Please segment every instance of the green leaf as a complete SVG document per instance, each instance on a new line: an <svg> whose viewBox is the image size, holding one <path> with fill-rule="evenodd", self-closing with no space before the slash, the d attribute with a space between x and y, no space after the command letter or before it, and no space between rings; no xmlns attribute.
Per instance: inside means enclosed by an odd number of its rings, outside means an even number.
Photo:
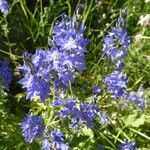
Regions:
<svg viewBox="0 0 150 150"><path fill-rule="evenodd" d="M81 131L85 136L89 136L90 139L93 139L94 137L93 131L92 130L87 128L83 128Z"/></svg>
<svg viewBox="0 0 150 150"><path fill-rule="evenodd" d="M137 128L145 123L145 115L143 114L139 117L137 114L137 113L130 115L125 118L124 116L123 120L127 127L128 125L133 127L137 127Z"/></svg>
<svg viewBox="0 0 150 150"><path fill-rule="evenodd" d="M145 115L143 113L140 118L136 119L135 121L131 123L132 127L138 127L144 124L145 120Z"/></svg>

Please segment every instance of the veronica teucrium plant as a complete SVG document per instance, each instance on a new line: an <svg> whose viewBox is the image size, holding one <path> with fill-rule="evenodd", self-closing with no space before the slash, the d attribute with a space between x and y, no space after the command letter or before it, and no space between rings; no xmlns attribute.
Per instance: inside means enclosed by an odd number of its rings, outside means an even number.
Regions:
<svg viewBox="0 0 150 150"><path fill-rule="evenodd" d="M31 143L35 139L40 139L41 143L41 149L46 150L54 149L59 150L67 150L72 148L72 139L84 129L88 130L89 129L94 132L104 125L111 124L112 122L109 115L109 111L101 109L100 103L101 99L106 99L102 96L105 92L111 104L112 101L118 101L121 99L127 104L131 102L143 110L145 106L145 98L140 96L135 92L133 93L128 91L127 76L124 72L124 59L127 54L129 45L131 44L130 37L128 36L124 21L121 14L116 24L116 27L111 30L104 38L103 47L102 51L107 55L111 62L115 66L113 71L104 78L104 85L97 85L91 90L92 96L80 101L73 93L69 94L68 89L72 90L70 84L76 82L75 79L77 73L81 73L86 69L85 60L85 54L87 51L87 47L88 41L85 37L84 33L86 28L75 14L72 18L62 14L61 19L56 21L53 28L52 45L48 50L38 49L34 54L22 53L24 64L19 68L23 74L24 77L19 82L26 90L26 98L33 102L36 97L38 97L40 103L44 105L42 110L40 111L41 117L34 115L34 111L26 116L21 124L22 133L26 142ZM129 141L120 145L119 150L136 150L136 144Z"/></svg>

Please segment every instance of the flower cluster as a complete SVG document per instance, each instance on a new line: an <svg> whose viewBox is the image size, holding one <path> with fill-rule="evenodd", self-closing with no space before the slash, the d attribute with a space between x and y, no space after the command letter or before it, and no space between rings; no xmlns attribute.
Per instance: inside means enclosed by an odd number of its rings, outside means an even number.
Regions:
<svg viewBox="0 0 150 150"><path fill-rule="evenodd" d="M125 28L125 23L122 17L122 15L120 15L120 16L117 23L116 22L116 27L112 29L112 31L104 38L103 51L104 52L110 57L112 61L116 66L115 70L114 71L111 75L106 77L104 81L107 85L108 89L112 94L113 99L114 98L118 98L123 96L126 90L127 86L127 77L123 74L121 70L122 70L124 66L123 61L127 53L127 49L130 44L130 39Z"/></svg>
<svg viewBox="0 0 150 150"><path fill-rule="evenodd" d="M127 36L127 31L124 26L125 26L124 20L120 19L122 17L120 17L117 23L116 22L116 27L112 29L112 30L109 34L105 36L104 40L103 49L102 51L107 54L107 56L111 58L112 62L114 62L116 65L117 69L121 69L123 68L123 64L122 61L125 57L127 53L127 49L130 44L130 39L128 35Z"/></svg>
<svg viewBox="0 0 150 150"><path fill-rule="evenodd" d="M126 142L124 143L119 146L119 150L137 150L137 146L135 142Z"/></svg>
<svg viewBox="0 0 150 150"><path fill-rule="evenodd" d="M0 61L0 86L2 86L8 89L9 87L9 85L11 81L12 75L12 71L10 67L9 68L7 59L2 60L4 61Z"/></svg>
<svg viewBox="0 0 150 150"><path fill-rule="evenodd" d="M54 148L57 150L68 150L69 148L69 146L68 145L64 143L64 136L61 132L56 129L53 131L52 131L50 136L48 137L43 138L42 143L42 150L50 150Z"/></svg>
<svg viewBox="0 0 150 150"><path fill-rule="evenodd" d="M133 93L129 93L127 98L128 98L129 101L136 105L142 110L144 110L146 104L145 103L145 98L139 95L139 94L135 92Z"/></svg>
<svg viewBox="0 0 150 150"><path fill-rule="evenodd" d="M24 137L26 142L31 143L32 143L34 139L40 137L42 134L44 129L44 125L41 118L39 116L35 116L31 113L29 114L28 114L24 117L23 121L20 126L22 130L22 134Z"/></svg>
<svg viewBox="0 0 150 150"><path fill-rule="evenodd" d="M36 138L41 137L43 150L49 150L53 149L60 150L69 150L69 144L65 142L64 136L56 127L53 131L49 131L48 127L54 128L56 124L62 127L63 123L68 123L66 127L77 130L83 127L93 128L95 126L95 122L98 121L102 124L110 123L109 115L105 112L100 113L100 110L96 102L97 95L101 93L102 87L101 85L96 86L91 90L94 96L92 101L86 102L81 102L73 98L69 98L61 91L68 88L68 84L74 82L75 80L76 71L81 72L86 68L85 65L84 59L88 42L84 37L85 26L79 23L76 16L73 18L69 18L62 14L62 20L57 22L53 29L53 43L52 47L47 50L41 50L43 49L36 50L35 54L23 53L24 65L19 69L24 73L24 78L18 82L23 85L23 87L27 89L26 94L27 94L26 99L32 100L35 96L39 96L41 100L45 100L49 95L50 91L54 89L54 97L51 102L54 107L51 111L56 116L50 120L53 123L46 124L46 128L45 128L41 118L37 116L35 116L31 113L25 116L20 126L24 137L26 142L30 143ZM127 93L127 79L126 75L122 71L124 65L123 60L127 53L127 49L130 44L130 39L125 28L125 22L121 19L117 23L115 28L104 38L104 44L103 51L109 56L116 67L112 73L106 77L104 81L107 86L107 90L112 93L112 98L116 99L121 98L126 98L130 102L134 103L143 110L145 106L145 99L141 97L138 93ZM136 144L133 142L126 142L120 145L119 150L136 150ZM48 110L50 106L46 106L47 103L44 103ZM45 130L48 129L48 132Z"/></svg>
<svg viewBox="0 0 150 150"><path fill-rule="evenodd" d="M127 31L125 28L125 22L122 17L122 15L120 15L120 16L117 23L116 22L116 27L112 29L112 31L104 38L103 51L104 52L109 56L116 67L113 73L111 73L111 75L106 77L104 81L107 85L107 89L112 93L112 97L115 98L119 98L119 97L127 99L128 101L133 103L143 110L145 106L145 100L144 98L137 95L138 94L133 94L129 93L126 91L127 87L127 77L122 72L123 66L124 68L123 60L125 57L127 53L127 49L130 44L130 39L128 35L127 36Z"/></svg>
<svg viewBox="0 0 150 150"><path fill-rule="evenodd" d="M87 41L88 40L84 38L83 33L85 29L85 27L83 24L79 25L75 18L73 19L66 18L63 14L61 22L57 22L57 24L54 28L54 45L50 49L46 51L42 50L37 50L35 54L33 55L25 53L23 55L24 62L24 66L20 67L20 68L25 75L23 79L18 83L21 83L26 89L27 87L27 99L32 99L36 96L40 96L40 100L44 100L48 97L48 93L50 92L50 83L55 85L55 89L59 89L61 87L65 89L68 88L68 83L70 82L74 82L75 78L75 72L76 70L80 72L81 72L85 69L84 54L86 51Z"/></svg>
<svg viewBox="0 0 150 150"><path fill-rule="evenodd" d="M84 69L84 65L83 67L84 61L80 63L77 61L77 62L75 61L79 58L81 58L81 60L84 56L84 52L86 52L87 43L88 43L87 39L85 39L83 34L85 30L85 26L83 24L79 24L79 21L78 21L76 16L73 17L73 19L69 18L68 18L64 15L62 15L62 19L61 22L57 22L57 25L54 26L54 41L55 41L57 46L59 46L59 50L61 51L65 51L73 60L74 64L79 71ZM80 65L82 66L81 68L79 67Z"/></svg>
<svg viewBox="0 0 150 150"><path fill-rule="evenodd" d="M86 48L88 43L88 40L84 38L84 34L83 34L85 30L85 26L78 21L76 16L74 16L72 20L72 18L69 18L64 15L62 15L62 19L59 23L59 20L54 27L54 45L51 49L56 57L54 63L55 70L57 70L58 77L57 82L62 84L63 86L67 87L68 82L74 82L75 71L77 71L82 72L85 68L84 53L88 51L87 50ZM57 87L61 85L60 84L56 85Z"/></svg>
<svg viewBox="0 0 150 150"><path fill-rule="evenodd" d="M41 101L42 100L45 100L48 96L49 91L50 93L50 85L48 82L49 71L48 69L50 66L51 65L47 64L46 55L47 57L47 51L39 50L38 49L34 55L30 55L27 53L23 53L24 65L25 66L20 67L20 70L25 74L23 79L18 82L23 85L24 88L27 88L26 94L27 93L26 99L32 99L36 96L40 96Z"/></svg>
<svg viewBox="0 0 150 150"><path fill-rule="evenodd" d="M54 48L53 46L50 50L52 59L53 59L53 69L55 73L54 84L55 82L55 89L58 90L61 86L63 89L67 89L68 87L68 83L70 82L74 82L74 77L75 75L73 70L73 66L70 60L69 56L66 55L65 52L60 52L58 48Z"/></svg>
<svg viewBox="0 0 150 150"><path fill-rule="evenodd" d="M79 126L85 124L90 128L92 128L94 125L94 121L98 116L99 109L97 105L93 102L87 103L89 102L83 102L79 103L75 100L71 99L69 100L68 100L64 107L64 109L60 111L60 117L67 118L65 117L70 118L70 122L72 127L76 129L80 128L82 126Z"/></svg>
<svg viewBox="0 0 150 150"><path fill-rule="evenodd" d="M8 4L6 0L0 0L0 8L1 12L6 13L6 15L9 11L9 7Z"/></svg>
<svg viewBox="0 0 150 150"><path fill-rule="evenodd" d="M98 107L95 103L94 105L94 102L89 103L87 102L82 102L80 105L80 120L83 120L81 121L86 123L88 127L93 127L94 125L94 118L95 120L98 115L99 108Z"/></svg>
<svg viewBox="0 0 150 150"><path fill-rule="evenodd" d="M105 79L105 83L106 83L108 87L108 92L109 90L112 94L112 97L115 98L117 98L123 96L124 92L125 93L127 86L127 82L126 84L127 78L127 77L119 71L114 71L111 75L106 77Z"/></svg>

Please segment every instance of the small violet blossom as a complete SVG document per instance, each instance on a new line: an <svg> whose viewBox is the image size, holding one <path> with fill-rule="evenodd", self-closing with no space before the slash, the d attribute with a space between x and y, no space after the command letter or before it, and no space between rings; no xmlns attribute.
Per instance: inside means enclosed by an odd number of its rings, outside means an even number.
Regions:
<svg viewBox="0 0 150 150"><path fill-rule="evenodd" d="M44 129L44 125L41 118L39 116L35 116L31 113L29 114L27 114L24 118L21 124L20 125L20 126L22 130L22 134L26 142L31 143L32 143L34 139L40 137L42 134Z"/></svg>
<svg viewBox="0 0 150 150"><path fill-rule="evenodd" d="M133 92L127 95L129 96L127 97L128 101L133 103L134 104L142 110L144 110L146 103L146 102L145 98L141 96L137 93L135 92Z"/></svg>
<svg viewBox="0 0 150 150"><path fill-rule="evenodd" d="M92 93L95 94L99 94L101 92L102 88L102 87L98 85L99 86L95 86L92 90Z"/></svg>
<svg viewBox="0 0 150 150"><path fill-rule="evenodd" d="M51 150L52 149L52 145L47 138L44 138L42 141L42 150Z"/></svg>
<svg viewBox="0 0 150 150"><path fill-rule="evenodd" d="M126 142L120 145L118 150L137 150L137 146L135 142Z"/></svg>
<svg viewBox="0 0 150 150"><path fill-rule="evenodd" d="M64 141L64 136L59 130L55 129L56 130L52 131L49 137L51 139L48 139L48 137L43 139L42 142L42 150L49 150L53 149L60 150L69 150L69 148L68 144L65 144Z"/></svg>
<svg viewBox="0 0 150 150"><path fill-rule="evenodd" d="M0 11L4 13L8 14L9 10L9 8L8 4L6 0L0 0Z"/></svg>

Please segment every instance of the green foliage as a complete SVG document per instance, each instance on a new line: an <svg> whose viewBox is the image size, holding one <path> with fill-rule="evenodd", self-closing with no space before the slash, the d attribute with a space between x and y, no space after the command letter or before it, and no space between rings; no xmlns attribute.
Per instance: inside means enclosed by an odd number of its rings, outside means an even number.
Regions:
<svg viewBox="0 0 150 150"><path fill-rule="evenodd" d="M23 139L20 133L22 133L21 132L19 128L19 124L23 117L27 111L24 105L19 102L13 97L5 93L2 95L0 95L0 131L0 150L9 149L16 149L20 150L22 149L24 150L33 148L36 150L37 147L38 149L38 145L35 143L34 143L31 145L26 144Z"/></svg>

